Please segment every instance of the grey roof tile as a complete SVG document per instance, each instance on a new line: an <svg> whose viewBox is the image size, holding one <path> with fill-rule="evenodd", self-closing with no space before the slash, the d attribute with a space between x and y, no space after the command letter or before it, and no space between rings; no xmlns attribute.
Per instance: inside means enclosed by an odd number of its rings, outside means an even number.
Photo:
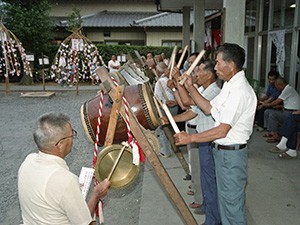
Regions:
<svg viewBox="0 0 300 225"><path fill-rule="evenodd" d="M182 27L182 13L158 12L118 12L102 11L91 15L83 16L82 19L83 20L82 27L116 27L121 28L132 27ZM205 10L205 16L207 17L219 12L218 10ZM63 20L59 22L58 21L57 26L63 27L67 26L68 20ZM191 20L190 24L192 25L193 17L193 12L191 12Z"/></svg>

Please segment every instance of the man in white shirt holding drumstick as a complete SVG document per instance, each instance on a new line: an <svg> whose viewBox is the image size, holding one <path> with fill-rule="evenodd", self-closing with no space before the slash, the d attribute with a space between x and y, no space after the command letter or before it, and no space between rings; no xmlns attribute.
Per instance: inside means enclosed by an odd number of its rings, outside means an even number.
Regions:
<svg viewBox="0 0 300 225"><path fill-rule="evenodd" d="M184 84L195 102L201 109L204 113L212 115L215 121L214 128L195 134L190 135L185 132L181 132L174 135L177 146L193 142L211 142L215 162L216 172L218 202L222 225L243 224L247 224L245 205L245 191L247 180L247 164L248 158L247 141L252 133L255 111L256 111L257 99L254 91L247 80L244 71L242 70L245 60L245 50L238 45L231 43L225 43L218 48L217 53L215 70L219 78L225 81L220 94L211 101L206 100L197 90L195 87Z"/></svg>

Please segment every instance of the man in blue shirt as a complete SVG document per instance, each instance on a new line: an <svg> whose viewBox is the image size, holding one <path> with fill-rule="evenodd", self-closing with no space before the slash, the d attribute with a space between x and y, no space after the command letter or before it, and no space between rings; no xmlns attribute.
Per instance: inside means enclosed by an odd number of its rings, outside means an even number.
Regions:
<svg viewBox="0 0 300 225"><path fill-rule="evenodd" d="M274 84L276 79L279 77L279 73L276 71L275 70L271 70L268 74L269 86L268 84L267 90L263 97L259 98L257 109L255 117L256 124L258 125L257 131L262 131L265 129L264 126L264 113L267 108L265 106L264 108L264 103L269 103L277 99L281 92L277 90ZM273 107L274 108L282 108L282 105L277 105L279 106Z"/></svg>

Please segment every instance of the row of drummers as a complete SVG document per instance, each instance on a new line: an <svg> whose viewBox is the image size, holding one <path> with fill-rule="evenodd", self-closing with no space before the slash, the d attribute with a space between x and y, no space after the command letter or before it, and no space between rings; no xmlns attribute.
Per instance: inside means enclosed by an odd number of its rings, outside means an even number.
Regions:
<svg viewBox="0 0 300 225"><path fill-rule="evenodd" d="M109 76L113 78L120 85L124 85L124 92L123 94L138 120L141 126L147 130L154 130L160 125L159 118L163 115L160 115L160 109L167 110L168 107L161 107L166 104L170 107L174 104L171 100L173 95L172 90L167 87L166 82L168 79L172 79L171 71L175 66L179 69L182 69L182 66L187 57L187 46L182 52L176 53L176 47L175 47L171 56L169 66L168 66L163 62L158 62L155 65L153 59L151 66L148 66L145 61L142 68L138 68L135 63L129 62L123 65L117 72L109 73ZM97 126L97 121L99 106L99 96L96 97L84 103L82 111L87 113L85 121L88 121L90 127L87 127L89 139L94 143ZM100 137L100 144L103 145L105 135L107 131L108 124L104 124L109 121L112 104L112 101L107 94L104 97L102 119L103 122L100 129L103 137ZM127 132L126 125L121 116L118 121L118 126L115 134L113 143L120 143L126 139ZM206 51L203 50L196 58L185 73L190 75ZM179 132L179 129L172 122L172 118L169 119L175 132ZM107 73L106 69L102 68L98 75L102 76L101 74ZM154 143L157 143L156 138L149 133ZM159 143L157 146L155 149L159 149ZM161 104L159 108L157 103ZM165 77L167 73L169 77ZM169 113L164 113L168 116Z"/></svg>
<svg viewBox="0 0 300 225"><path fill-rule="evenodd" d="M170 72L174 67L181 68L186 52L186 47L182 54L176 54L176 49L172 54L170 61L169 68L163 62L159 62L151 67L144 64L142 70L137 67L134 63L125 63L117 72L109 73L109 76L115 79L119 85L124 85L124 91L123 95L127 101L130 108L134 114L142 128L152 148L159 154L161 144L157 137L152 131L156 129L160 124L159 118L163 116L162 115L159 108L163 108L168 116L175 133L179 132L178 128L166 106L169 99L167 92L170 91L165 85L161 83L161 79L172 79L171 74L169 77L165 77L165 72L169 69ZM81 106L81 116L83 125L88 137L92 143L96 143L96 139L99 111L100 94L94 97L94 98L87 101ZM105 146L105 138L110 131L108 131L113 102L109 96L106 93L103 98L103 105L101 118L100 135L97 142L99 146ZM117 120L117 126L114 132L114 138L112 144L119 144L127 140L127 125L120 115ZM193 69L198 63L204 54L203 50L197 57L186 73L190 74ZM112 186L126 183L128 181L119 181L116 176L112 177L111 182ZM97 72L100 77L108 74L106 68L102 67ZM99 175L98 173L98 179L101 180L105 179L107 174ZM101 161L101 155L103 155L103 159L105 162L105 154L100 154L99 160ZM131 173L132 167L128 167L128 173ZM176 55L180 55L179 59L176 59ZM114 150L118 156L117 150L115 148ZM160 102L162 107L158 107ZM117 182L113 182L115 178ZM153 91L153 86L155 87Z"/></svg>

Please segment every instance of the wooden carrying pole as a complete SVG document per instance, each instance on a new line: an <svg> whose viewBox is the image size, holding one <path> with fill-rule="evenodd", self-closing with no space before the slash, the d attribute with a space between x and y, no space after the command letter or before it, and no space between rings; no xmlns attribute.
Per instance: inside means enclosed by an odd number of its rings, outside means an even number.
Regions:
<svg viewBox="0 0 300 225"><path fill-rule="evenodd" d="M177 189L171 179L169 175L163 166L154 150L152 148L150 143L137 119L131 109L129 107L129 118L132 132L134 136L140 145L143 151L154 170L170 199L174 203L175 209L176 207L178 213L181 217L186 225L197 225L197 223L191 212ZM112 89L109 93L110 96L114 91L114 84L109 75L107 71L104 67L96 69L96 72L100 78L103 83L107 81L110 85ZM120 112L122 117L125 119L126 115L123 103Z"/></svg>
<svg viewBox="0 0 300 225"><path fill-rule="evenodd" d="M112 145L115 133L118 117L120 109L122 104L122 100L124 89L124 87L122 86L117 86L116 85L114 94L111 95L111 99L113 100L113 103L111 111L106 135L105 140L104 146L108 146Z"/></svg>

